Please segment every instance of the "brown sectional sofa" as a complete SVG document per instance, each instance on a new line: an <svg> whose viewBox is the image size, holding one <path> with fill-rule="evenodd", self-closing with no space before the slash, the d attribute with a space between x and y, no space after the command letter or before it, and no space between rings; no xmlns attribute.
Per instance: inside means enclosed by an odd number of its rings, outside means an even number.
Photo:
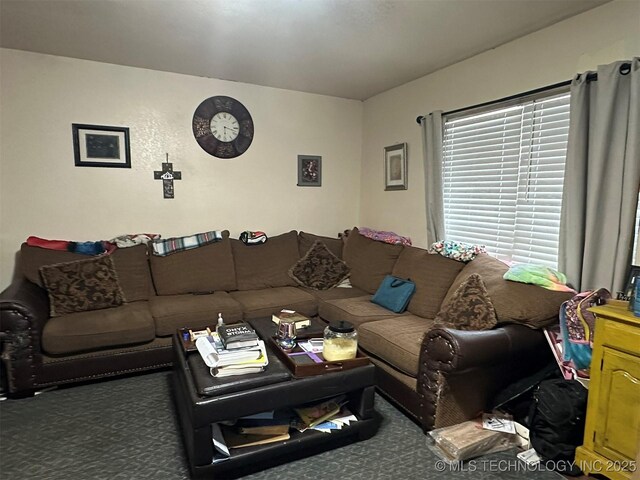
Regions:
<svg viewBox="0 0 640 480"><path fill-rule="evenodd" d="M166 367L171 364L171 336L178 327L211 325L220 311L227 322L267 316L286 307L327 321L347 320L358 326L360 346L378 367L378 388L399 405L427 430L471 418L485 408L495 393L506 384L541 367L550 359L543 333L532 328L554 320L561 302L568 296L529 285L517 284L501 279L507 266L489 256L481 256L466 265L416 248L375 242L362 236L354 229L346 240L293 231L270 238L264 245L248 246L225 235L220 242L163 257L150 256L145 246L118 249L111 255L127 303L113 308L49 317L49 301L39 273L40 266L88 258L86 256L22 245L20 257L22 276L0 294L0 326L9 394L19 396L52 386ZM472 273L481 273L493 302L500 325L489 331L464 331L434 327L434 317L458 287ZM350 266L352 287L318 291L300 287L289 277L288 271L319 238ZM417 288L406 312L397 315L369 301L385 275L391 274L414 280Z"/></svg>

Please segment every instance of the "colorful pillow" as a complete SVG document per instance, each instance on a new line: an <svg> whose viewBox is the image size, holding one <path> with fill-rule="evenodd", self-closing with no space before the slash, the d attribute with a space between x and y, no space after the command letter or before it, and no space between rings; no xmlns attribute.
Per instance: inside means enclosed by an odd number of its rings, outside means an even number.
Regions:
<svg viewBox="0 0 640 480"><path fill-rule="evenodd" d="M346 263L333 254L322 241L316 240L309 250L289 271L289 276L299 284L306 287L317 290L327 290L336 286L349 276L350 270Z"/></svg>
<svg viewBox="0 0 640 480"><path fill-rule="evenodd" d="M497 319L494 308L482 278L477 274L473 274L461 284L447 303L438 313L435 318L436 324L441 324L446 327L461 330L489 330L497 325Z"/></svg>
<svg viewBox="0 0 640 480"><path fill-rule="evenodd" d="M98 256L90 259L42 266L40 270L43 282L48 294L50 302L50 316L54 317L72 313L116 307L122 305L125 300L123 292L119 284L118 279L111 256Z"/></svg>

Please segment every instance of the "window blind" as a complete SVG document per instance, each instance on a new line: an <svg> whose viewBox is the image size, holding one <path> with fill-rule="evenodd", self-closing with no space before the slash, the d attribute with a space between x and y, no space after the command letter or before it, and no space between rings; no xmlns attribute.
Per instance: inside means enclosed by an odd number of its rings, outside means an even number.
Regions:
<svg viewBox="0 0 640 480"><path fill-rule="evenodd" d="M565 93L506 107L498 107L488 112L445 120L443 154L443 194L446 238L450 240L485 245L489 253L503 260L521 263L537 263L556 268L558 245L560 212L569 122L569 95Z"/></svg>

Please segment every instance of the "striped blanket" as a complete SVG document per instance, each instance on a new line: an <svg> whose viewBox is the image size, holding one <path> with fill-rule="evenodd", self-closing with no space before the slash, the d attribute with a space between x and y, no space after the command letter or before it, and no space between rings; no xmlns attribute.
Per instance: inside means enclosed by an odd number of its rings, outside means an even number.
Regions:
<svg viewBox="0 0 640 480"><path fill-rule="evenodd" d="M169 238L167 239L154 239L152 243L153 254L157 256L166 256L175 253L195 248L222 240L222 231L209 231L211 232L200 233L189 236Z"/></svg>

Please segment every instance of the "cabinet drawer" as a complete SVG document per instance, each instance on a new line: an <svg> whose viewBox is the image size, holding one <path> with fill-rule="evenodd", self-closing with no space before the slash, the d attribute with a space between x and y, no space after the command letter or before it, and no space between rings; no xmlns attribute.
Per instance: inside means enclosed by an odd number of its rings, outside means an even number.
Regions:
<svg viewBox="0 0 640 480"><path fill-rule="evenodd" d="M598 344L624 351L633 355L638 355L640 343L640 330L624 323L617 322L602 316L598 315L596 321L595 341L597 346Z"/></svg>

